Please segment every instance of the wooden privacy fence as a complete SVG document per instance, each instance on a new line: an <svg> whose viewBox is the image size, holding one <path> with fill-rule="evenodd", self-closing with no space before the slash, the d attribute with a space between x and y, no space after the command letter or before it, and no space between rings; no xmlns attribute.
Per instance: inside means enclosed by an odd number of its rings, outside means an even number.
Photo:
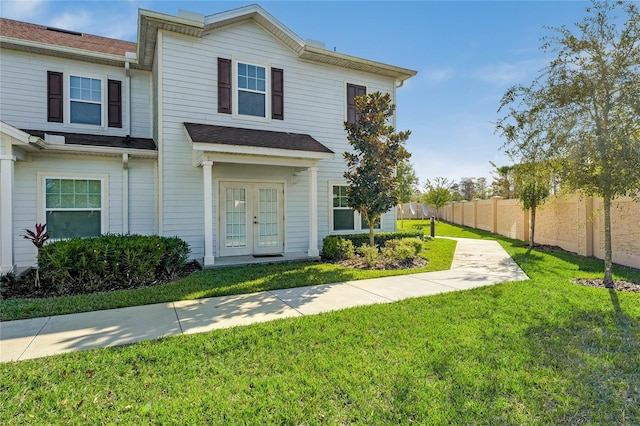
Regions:
<svg viewBox="0 0 640 426"><path fill-rule="evenodd" d="M601 198L573 195L551 197L536 212L535 243L553 245L578 254L604 259L604 219L603 202ZM530 212L523 210L519 201L500 197L494 197L487 200L477 200L452 203L442 209L442 218L450 222L499 234L511 238L529 242L530 234ZM613 200L611 209L612 247L613 262L640 269L640 203L629 197L623 197Z"/></svg>

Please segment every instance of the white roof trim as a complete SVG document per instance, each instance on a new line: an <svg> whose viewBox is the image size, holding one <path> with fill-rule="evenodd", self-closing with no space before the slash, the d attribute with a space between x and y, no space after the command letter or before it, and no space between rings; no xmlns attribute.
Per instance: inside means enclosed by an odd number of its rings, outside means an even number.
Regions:
<svg viewBox="0 0 640 426"><path fill-rule="evenodd" d="M21 130L2 121L0 121L0 132L5 135L11 138L12 145L28 145L35 142L40 139L29 134Z"/></svg>
<svg viewBox="0 0 640 426"><path fill-rule="evenodd" d="M299 54L305 46L305 42L297 35L260 6L256 4L254 4L227 11L206 16L204 21L205 27L205 31L211 31L226 26L252 19L294 51Z"/></svg>
<svg viewBox="0 0 640 426"><path fill-rule="evenodd" d="M255 155L265 157L295 158L300 159L311 159L315 160L328 159L333 159L335 154L333 153L320 152L274 148L220 144L205 143L192 141L193 150L202 151L206 153L236 154L247 155Z"/></svg>

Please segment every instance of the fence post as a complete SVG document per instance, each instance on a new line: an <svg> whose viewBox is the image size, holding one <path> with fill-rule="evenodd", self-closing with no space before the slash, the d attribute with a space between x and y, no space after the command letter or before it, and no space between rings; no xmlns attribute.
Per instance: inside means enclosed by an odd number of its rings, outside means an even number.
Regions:
<svg viewBox="0 0 640 426"><path fill-rule="evenodd" d="M503 197L499 196L495 196L491 198L492 204L492 221L491 232L497 234L498 232L498 213L497 204L499 200L503 199Z"/></svg>

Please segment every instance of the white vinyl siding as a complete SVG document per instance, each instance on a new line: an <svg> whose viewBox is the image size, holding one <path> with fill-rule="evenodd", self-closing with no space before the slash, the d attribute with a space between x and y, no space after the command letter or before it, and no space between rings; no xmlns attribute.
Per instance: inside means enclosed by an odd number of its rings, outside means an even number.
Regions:
<svg viewBox="0 0 640 426"><path fill-rule="evenodd" d="M309 134L335 153L335 159L320 161L318 175L318 230L319 244L330 231L330 209L331 195L327 184L328 180L341 180L346 166L342 153L349 149L343 124L346 111L346 82L365 85L368 92L382 91L394 94L394 80L327 65L320 65L298 60L295 54L254 23L242 23L220 29L204 36L201 41L162 32L162 75L163 113L163 146L161 159L165 182L163 192L164 234L182 236L191 244L193 257L202 257L204 243L202 232L203 210L203 195L202 168L192 166L191 146L185 140L183 122L189 122L275 131ZM231 114L217 114L217 57L230 58L284 70L285 120L263 120ZM262 179L266 176L286 180L286 196L285 247L287 251L306 251L308 247L308 171L298 171L296 184L291 183L292 169L219 164L214 162L212 171L214 181L232 176L249 179ZM383 215L382 229L390 231L395 228L393 212ZM214 218L218 217L216 200L214 195ZM213 223L215 239L218 223ZM219 246L214 240L214 251Z"/></svg>
<svg viewBox="0 0 640 426"><path fill-rule="evenodd" d="M48 131L101 134L114 136L151 137L151 96L150 85L151 73L146 71L133 70L130 84L132 108L129 112L125 98L125 84L126 78L124 67L114 67L28 53L2 49L0 67L0 120L19 129L34 129ZM122 81L123 99L122 105L123 123L127 123L124 117L130 114L131 120L131 129L106 127L103 121L102 126L74 124L70 124L69 109L69 75L97 78L104 80L105 85L107 79ZM47 71L63 72L63 89L65 100L64 123L47 122ZM106 102L106 90L103 84L102 98ZM106 121L106 112L103 104L102 118Z"/></svg>

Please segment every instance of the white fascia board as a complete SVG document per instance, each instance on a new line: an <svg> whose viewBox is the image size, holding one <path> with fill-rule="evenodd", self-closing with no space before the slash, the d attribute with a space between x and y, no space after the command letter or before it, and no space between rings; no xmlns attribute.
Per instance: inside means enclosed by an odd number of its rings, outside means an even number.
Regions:
<svg viewBox="0 0 640 426"><path fill-rule="evenodd" d="M265 157L295 158L300 159L311 159L315 160L328 159L333 159L335 154L330 153L296 150L291 150L275 148L270 148L247 146L221 144L203 143L193 142L193 149L209 153L223 153L230 154L255 155Z"/></svg>
<svg viewBox="0 0 640 426"><path fill-rule="evenodd" d="M403 81L416 75L417 71L383 63L369 60L341 53L306 45L300 54L299 57L308 61L329 64L385 76L392 77L400 81Z"/></svg>
<svg viewBox="0 0 640 426"><path fill-rule="evenodd" d="M208 152L204 154L203 161L211 161L214 163L228 163L250 165L274 166L295 167L305 169L311 167L317 167L319 159L305 159L289 157L266 156L226 153L212 152Z"/></svg>
<svg viewBox="0 0 640 426"><path fill-rule="evenodd" d="M31 135L0 120L0 132L4 135L8 136L11 140L12 145L17 145L21 144L28 145L30 141Z"/></svg>
<svg viewBox="0 0 640 426"><path fill-rule="evenodd" d="M43 148L47 152L68 154L91 155L96 155L122 157L123 154L127 154L131 158L148 158L152 159L157 158L157 151L138 149L117 148L83 145L74 145L70 144L62 145L53 145L45 143Z"/></svg>
<svg viewBox="0 0 640 426"><path fill-rule="evenodd" d="M118 55L95 52L76 48L61 46L38 42L1 36L0 37L0 47L15 48L16 46L35 53L51 54L56 52L56 56L75 57L81 57L89 59L95 59L101 63L118 64L124 64L125 62L136 63L132 58L126 58L125 55Z"/></svg>

